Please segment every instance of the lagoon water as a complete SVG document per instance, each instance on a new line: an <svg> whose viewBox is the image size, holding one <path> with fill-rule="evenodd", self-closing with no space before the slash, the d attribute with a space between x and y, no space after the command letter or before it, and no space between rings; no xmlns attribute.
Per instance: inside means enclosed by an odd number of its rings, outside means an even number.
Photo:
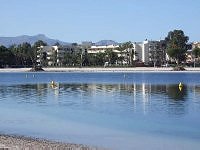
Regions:
<svg viewBox="0 0 200 150"><path fill-rule="evenodd" d="M30 136L72 143L79 143L112 149L121 150L143 149L166 150L172 149L175 150L192 150L199 149L200 145L200 73L0 73L0 133ZM48 85L52 80L59 83L59 88L53 89ZM181 90L178 86L179 81L185 84Z"/></svg>

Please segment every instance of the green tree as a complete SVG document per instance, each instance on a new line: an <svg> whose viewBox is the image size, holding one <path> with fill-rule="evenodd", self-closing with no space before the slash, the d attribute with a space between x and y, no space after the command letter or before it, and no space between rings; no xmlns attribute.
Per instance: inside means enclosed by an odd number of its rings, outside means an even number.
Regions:
<svg viewBox="0 0 200 150"><path fill-rule="evenodd" d="M89 56L87 52L87 49L83 49L82 52L82 65L84 66L88 66L89 64Z"/></svg>
<svg viewBox="0 0 200 150"><path fill-rule="evenodd" d="M120 50L123 55L124 52L125 55L124 60L126 57L127 62L129 66L134 66L134 59L133 61L134 55L136 55L135 51L134 51L132 42L130 41L128 42L126 42L119 46L118 50ZM124 57L120 58L121 59Z"/></svg>
<svg viewBox="0 0 200 150"><path fill-rule="evenodd" d="M10 50L8 51L12 51L11 52L14 56L15 67L16 66L21 65L20 62L21 64L20 54L18 52L17 45L14 44L12 45L8 48Z"/></svg>
<svg viewBox="0 0 200 150"><path fill-rule="evenodd" d="M41 63L41 65L45 67L48 66L47 53L48 52L42 52L41 55L41 59L40 57Z"/></svg>
<svg viewBox="0 0 200 150"><path fill-rule="evenodd" d="M14 59L15 61L14 57L15 57L11 51L7 48L4 46L0 46L0 67L4 67L13 65L15 63Z"/></svg>
<svg viewBox="0 0 200 150"><path fill-rule="evenodd" d="M31 58L32 56L32 48L30 44L26 42L18 45L13 45L8 48L13 54L15 56L14 61L15 59L15 65L18 66L26 66L24 65L31 66L32 64Z"/></svg>
<svg viewBox="0 0 200 150"><path fill-rule="evenodd" d="M81 54L79 53L73 53L72 58L73 66L79 66L80 68L81 62L81 56L80 58Z"/></svg>
<svg viewBox="0 0 200 150"><path fill-rule="evenodd" d="M18 50L19 56L20 54L21 61L23 66L30 65L32 65L31 56L32 47L31 47L30 43L24 42L26 43L19 44L17 48Z"/></svg>
<svg viewBox="0 0 200 150"><path fill-rule="evenodd" d="M67 66L72 66L73 62L72 59L72 53L68 52L66 54L65 52L64 59L64 64Z"/></svg>
<svg viewBox="0 0 200 150"><path fill-rule="evenodd" d="M98 53L97 52L96 57L95 65L99 66L103 66L105 63L105 55L107 54L103 53Z"/></svg>
<svg viewBox="0 0 200 150"><path fill-rule="evenodd" d="M104 53L98 52L100 53L92 54L88 54L88 65L91 66L104 66L104 64L106 60L105 61L106 56L105 58L106 54Z"/></svg>
<svg viewBox="0 0 200 150"><path fill-rule="evenodd" d="M80 53L78 52L79 53L73 52L67 52L66 54L65 52L64 59L64 64L68 66L80 66L81 62Z"/></svg>
<svg viewBox="0 0 200 150"><path fill-rule="evenodd" d="M118 56L115 52L114 53L112 49L108 49L107 51L106 49L105 55L106 53L107 58L106 56L107 60L106 61L110 63L108 64L114 65L116 62L118 58Z"/></svg>
<svg viewBox="0 0 200 150"><path fill-rule="evenodd" d="M168 35L165 39L167 43L167 53L171 58L175 59L175 60L177 64L178 65L180 61L184 61L186 57L185 56L187 49L187 43L189 39L189 37L187 36L185 36L184 32L181 30L173 30L175 31L170 31L168 34Z"/></svg>
<svg viewBox="0 0 200 150"><path fill-rule="evenodd" d="M56 50L53 52L52 58L53 64L53 66L57 66L58 64L57 60L58 58L57 54L58 54Z"/></svg>
<svg viewBox="0 0 200 150"><path fill-rule="evenodd" d="M196 59L197 61L198 62L199 62L200 52L200 48L196 47L192 50L192 52L195 58L194 59L194 68L196 65Z"/></svg>
<svg viewBox="0 0 200 150"><path fill-rule="evenodd" d="M123 44L120 44L118 48L117 49L119 52L120 50L120 56L118 58L118 62L119 60L121 67L123 64L124 59L125 61L124 50L125 50L123 46Z"/></svg>
<svg viewBox="0 0 200 150"><path fill-rule="evenodd" d="M35 47L46 46L47 46L47 43L41 40L39 40L35 42L33 46Z"/></svg>
<svg viewBox="0 0 200 150"><path fill-rule="evenodd" d="M195 57L196 58L200 57L200 48L196 47L192 50L192 52Z"/></svg>

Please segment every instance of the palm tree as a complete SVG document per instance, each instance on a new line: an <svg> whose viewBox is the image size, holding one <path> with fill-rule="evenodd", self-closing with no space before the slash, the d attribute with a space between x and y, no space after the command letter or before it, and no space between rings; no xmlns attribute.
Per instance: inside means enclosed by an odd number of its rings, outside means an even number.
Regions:
<svg viewBox="0 0 200 150"><path fill-rule="evenodd" d="M119 60L121 67L123 64L123 60L125 59L124 54L124 48L122 44L118 46L120 47L117 48L118 51L120 51L120 56L118 58L118 62Z"/></svg>
<svg viewBox="0 0 200 150"><path fill-rule="evenodd" d="M118 50L119 50L124 53L125 53L125 54L127 58L126 57L129 66L134 66L134 59L133 61L135 54L136 56L136 53L133 48L134 48L134 47L131 41L127 42L126 42L119 46Z"/></svg>
<svg viewBox="0 0 200 150"><path fill-rule="evenodd" d="M197 61L200 56L200 48L196 47L192 50L192 52L195 58L194 59L194 68L195 66L195 61L197 58Z"/></svg>

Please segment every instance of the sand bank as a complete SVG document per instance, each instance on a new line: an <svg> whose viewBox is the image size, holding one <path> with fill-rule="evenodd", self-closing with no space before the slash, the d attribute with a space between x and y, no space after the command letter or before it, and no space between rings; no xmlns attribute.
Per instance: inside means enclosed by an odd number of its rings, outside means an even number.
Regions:
<svg viewBox="0 0 200 150"><path fill-rule="evenodd" d="M173 72L171 67L162 67L158 68L150 67L143 67L125 68L88 68L90 67L86 68L85 67L83 68L42 68L47 72ZM0 72L29 72L31 68L2 68L1 70L0 68ZM185 67L186 71L180 71L183 72L200 72L200 67L196 68L188 68L190 67L186 68Z"/></svg>

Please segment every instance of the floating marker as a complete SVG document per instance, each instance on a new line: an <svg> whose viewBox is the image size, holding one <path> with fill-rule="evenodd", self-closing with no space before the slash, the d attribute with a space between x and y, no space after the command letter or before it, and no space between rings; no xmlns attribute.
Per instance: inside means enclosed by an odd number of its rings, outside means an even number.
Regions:
<svg viewBox="0 0 200 150"><path fill-rule="evenodd" d="M179 85L179 90L182 91L182 87L180 86Z"/></svg>
<svg viewBox="0 0 200 150"><path fill-rule="evenodd" d="M179 86L179 87L183 87L183 85L180 81Z"/></svg>
<svg viewBox="0 0 200 150"><path fill-rule="evenodd" d="M183 85L180 81L179 86L179 90L182 91Z"/></svg>

